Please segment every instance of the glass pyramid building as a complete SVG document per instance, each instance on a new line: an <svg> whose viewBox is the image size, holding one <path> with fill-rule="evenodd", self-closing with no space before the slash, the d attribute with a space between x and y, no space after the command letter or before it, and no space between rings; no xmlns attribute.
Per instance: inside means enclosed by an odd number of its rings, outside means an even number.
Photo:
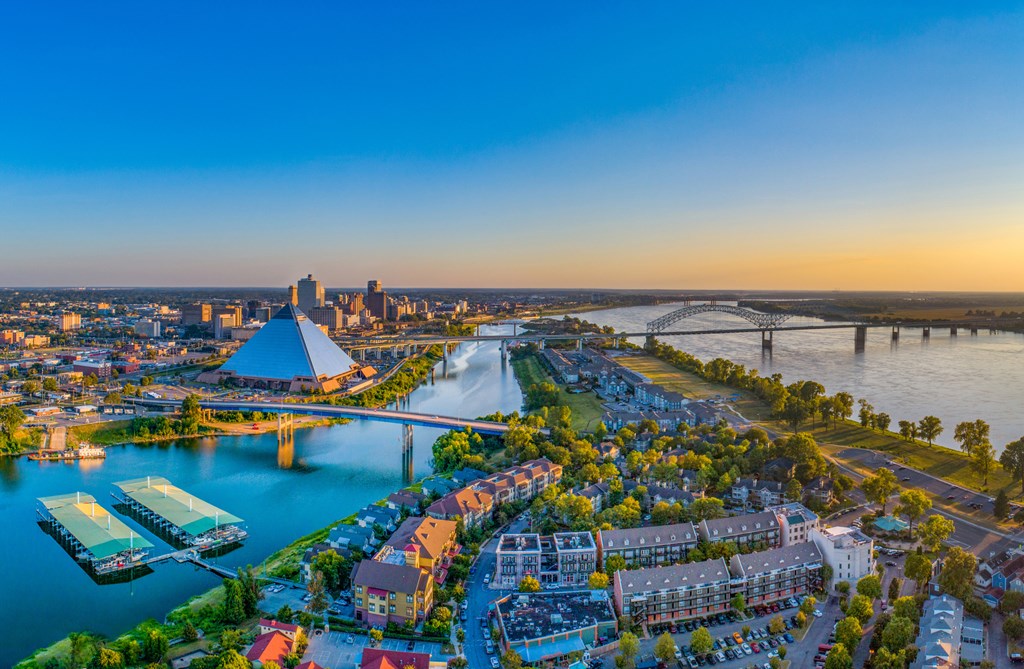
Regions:
<svg viewBox="0 0 1024 669"><path fill-rule="evenodd" d="M293 304L287 304L281 309L219 369L201 375L199 381L216 383L225 378L241 386L295 392L317 389L329 392L339 389L345 379L357 373L361 367Z"/></svg>

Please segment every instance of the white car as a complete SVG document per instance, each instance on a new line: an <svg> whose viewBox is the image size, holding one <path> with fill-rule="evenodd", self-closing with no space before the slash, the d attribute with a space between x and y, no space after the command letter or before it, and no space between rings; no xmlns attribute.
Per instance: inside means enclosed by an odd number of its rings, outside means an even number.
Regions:
<svg viewBox="0 0 1024 669"><path fill-rule="evenodd" d="M490 659L490 663L493 669L499 669L500 665L499 661L497 657L492 656Z"/></svg>
<svg viewBox="0 0 1024 669"><path fill-rule="evenodd" d="M822 617L823 614L821 610L817 609L815 609L812 614L816 617Z"/></svg>

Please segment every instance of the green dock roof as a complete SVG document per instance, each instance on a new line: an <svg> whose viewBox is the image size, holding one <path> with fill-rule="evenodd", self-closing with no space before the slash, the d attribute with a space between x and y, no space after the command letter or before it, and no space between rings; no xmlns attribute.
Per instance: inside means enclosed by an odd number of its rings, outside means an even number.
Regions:
<svg viewBox="0 0 1024 669"><path fill-rule="evenodd" d="M78 492L69 494L38 498L53 518L59 521L96 559L104 559L133 548L137 549L150 548L154 545L134 531L96 502L94 497L88 494Z"/></svg>
<svg viewBox="0 0 1024 669"><path fill-rule="evenodd" d="M152 476L114 483L122 492L155 514L163 518L193 536L197 535L219 526L243 523L242 519L208 503L182 490L163 477Z"/></svg>

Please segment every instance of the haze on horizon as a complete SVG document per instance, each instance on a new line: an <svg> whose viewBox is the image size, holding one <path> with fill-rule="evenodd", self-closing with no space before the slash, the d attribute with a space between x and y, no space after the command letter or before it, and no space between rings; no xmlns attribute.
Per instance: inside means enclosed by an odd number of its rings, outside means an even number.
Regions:
<svg viewBox="0 0 1024 669"><path fill-rule="evenodd" d="M311 271L329 286L358 286L375 277L392 286L1005 291L1024 291L1024 85L1024 3L808 3L791 15L759 2L700 7L673 3L518 3L501 8L474 3L365 5L317 4L298 10L228 3L6 5L0 9L0 250L0 286L282 286Z"/></svg>

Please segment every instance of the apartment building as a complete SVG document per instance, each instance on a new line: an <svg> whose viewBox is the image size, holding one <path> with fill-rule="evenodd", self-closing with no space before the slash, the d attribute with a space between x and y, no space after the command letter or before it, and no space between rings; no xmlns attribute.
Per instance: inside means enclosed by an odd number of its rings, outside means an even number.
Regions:
<svg viewBox="0 0 1024 669"><path fill-rule="evenodd" d="M858 529L846 527L829 527L821 529L815 529L810 532L811 541L818 547L827 563L833 567L833 579L827 586L833 589L838 582L843 581L853 584L861 578L874 572L873 540Z"/></svg>
<svg viewBox="0 0 1024 669"><path fill-rule="evenodd" d="M421 622L429 615L433 605L433 578L427 571L414 566L375 560L363 560L355 566L352 576L353 601L356 621L373 626L386 626L389 622L404 625L406 621Z"/></svg>
<svg viewBox="0 0 1024 669"><path fill-rule="evenodd" d="M515 588L524 577L531 576L543 585L556 585L560 587L586 585L590 577L597 569L597 547L591 534L587 532L566 532L545 536L534 534L506 534L501 536L497 549L497 569L495 580L503 588Z"/></svg>
<svg viewBox="0 0 1024 669"><path fill-rule="evenodd" d="M769 510L775 513L779 523L781 535L781 545L788 546L811 541L810 534L811 530L819 529L820 525L819 517L800 503L795 502L771 507Z"/></svg>
<svg viewBox="0 0 1024 669"><path fill-rule="evenodd" d="M778 520L774 512L765 511L758 513L701 521L697 527L701 538L709 543L715 543L731 541L740 547L747 546L766 548L777 547L781 545L781 534Z"/></svg>
<svg viewBox="0 0 1024 669"><path fill-rule="evenodd" d="M792 597L800 597L821 588L821 570L823 563L822 552L812 543L806 542L789 546L743 555L734 555L730 561L730 572L734 575L733 594L742 593L748 605L764 604Z"/></svg>
<svg viewBox="0 0 1024 669"><path fill-rule="evenodd" d="M690 550L697 547L700 537L697 529L691 522L670 525L610 530L600 530L598 534L599 558L602 565L606 564L608 558L614 555L621 556L629 566L651 567L670 564L685 560Z"/></svg>

